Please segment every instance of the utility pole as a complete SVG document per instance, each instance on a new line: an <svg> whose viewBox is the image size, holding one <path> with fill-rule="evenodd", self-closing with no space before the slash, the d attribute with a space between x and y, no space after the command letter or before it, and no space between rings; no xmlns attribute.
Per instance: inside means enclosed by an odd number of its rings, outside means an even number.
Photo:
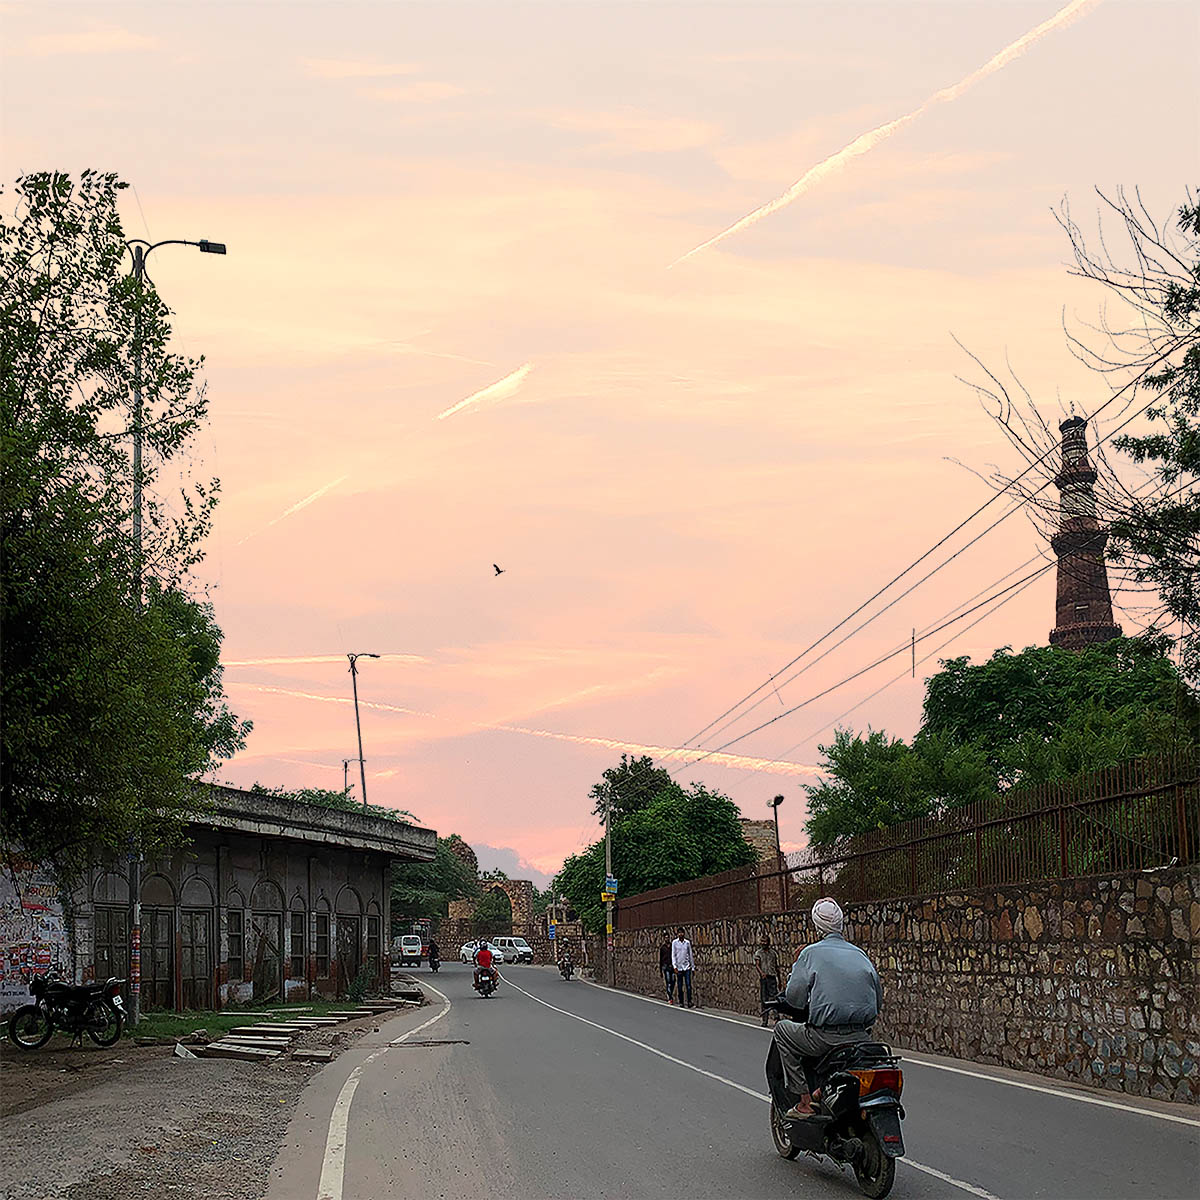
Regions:
<svg viewBox="0 0 1200 1200"><path fill-rule="evenodd" d="M142 310L147 259L151 252L163 245L189 245L198 247L202 253L226 255L226 245L203 239L197 242L173 239L151 244L142 239L134 239L125 243L133 261L133 272L136 288L134 315L133 376L133 448L132 456L133 486L134 594L139 609L143 601L143 471L142 467L144 414L142 378ZM130 927L130 1022L135 1025L140 1022L141 966L141 851L130 851L131 922Z"/></svg>
<svg viewBox="0 0 1200 1200"><path fill-rule="evenodd" d="M353 691L359 754L360 776L364 812L367 812L367 793L365 779L365 762L363 755L361 728L357 692L357 659L361 657L379 658L379 654L360 652L348 654Z"/></svg>
<svg viewBox="0 0 1200 1200"><path fill-rule="evenodd" d="M606 973L608 986L615 987L615 974L613 920L613 902L610 898L606 903ZM612 877L611 820L611 797L606 796L605 805L605 848L606 880Z"/></svg>
<svg viewBox="0 0 1200 1200"><path fill-rule="evenodd" d="M779 890L779 898L781 902L781 911L786 911L788 907L787 886L787 875L784 870L780 836L778 809L780 805L784 800L784 795L778 794L769 803L773 810L776 844L776 871L780 873L778 877L780 881Z"/></svg>

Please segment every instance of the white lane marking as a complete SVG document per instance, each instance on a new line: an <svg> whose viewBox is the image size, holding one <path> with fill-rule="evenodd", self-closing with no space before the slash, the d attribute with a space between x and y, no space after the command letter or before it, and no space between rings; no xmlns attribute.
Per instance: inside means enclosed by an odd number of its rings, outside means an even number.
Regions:
<svg viewBox="0 0 1200 1200"><path fill-rule="evenodd" d="M770 1103L770 1097L725 1077L697 1066L629 1036L574 1013L560 1008L530 993L506 977L502 976L509 985L532 1000L562 1015L572 1018L691 1071L724 1084L763 1102ZM959 1180L934 1168L928 1167L905 1156L904 1162L914 1168L984 1200L999 1200L995 1195L967 1182Z"/></svg>
<svg viewBox="0 0 1200 1200"><path fill-rule="evenodd" d="M1062 1098L1189 1126L1200 1127L1200 1120L1148 1109L1122 1100L1098 1097L1064 1089L1028 1083L992 1074L985 1071L943 1064L919 1057L901 1047L896 1047L906 1062ZM770 1031L752 1021L698 1010L686 1010L692 1015L736 1024L745 1028L769 1033ZM660 1000L617 988L609 988L592 980L582 979L589 986L662 1007L677 1008Z"/></svg>
<svg viewBox="0 0 1200 1200"><path fill-rule="evenodd" d="M364 1068L392 1047L398 1045L443 1018L452 1006L450 1000L437 989L428 984L421 984L444 1000L443 1007L435 1016L378 1049L352 1070L339 1093L331 1114L322 1168L316 1200L342 1200L350 1108Z"/></svg>
<svg viewBox="0 0 1200 1200"><path fill-rule="evenodd" d="M923 1066L1067 1099L1082 1103L1114 1109L1124 1112L1200 1128L1200 1120L1147 1109L1115 1100L1081 1094L1055 1088L1037 1085L915 1057L906 1051L903 1056L905 1062L911 1062Z"/></svg>

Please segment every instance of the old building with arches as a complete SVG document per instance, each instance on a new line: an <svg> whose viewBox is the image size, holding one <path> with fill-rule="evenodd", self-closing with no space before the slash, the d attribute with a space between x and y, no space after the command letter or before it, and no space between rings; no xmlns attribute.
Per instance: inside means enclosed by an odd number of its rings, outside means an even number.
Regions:
<svg viewBox="0 0 1200 1200"><path fill-rule="evenodd" d="M390 868L393 861L431 861L435 851L435 831L353 811L324 808L231 788L212 788L212 806L190 824L186 842L172 853L151 860L96 864L63 903L68 935L57 965L82 979L132 976L134 899L140 900L140 975L143 1008L204 1010L237 1003L342 995L360 976L372 990L389 985Z"/></svg>

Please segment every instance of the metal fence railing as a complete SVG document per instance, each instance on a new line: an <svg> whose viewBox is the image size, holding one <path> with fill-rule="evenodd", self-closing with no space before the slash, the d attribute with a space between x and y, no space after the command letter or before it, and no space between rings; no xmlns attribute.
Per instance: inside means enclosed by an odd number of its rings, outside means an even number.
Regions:
<svg viewBox="0 0 1200 1200"><path fill-rule="evenodd" d="M806 906L820 894L847 901L879 900L1059 878L1123 872L1200 861L1200 777L1195 759L1141 759L1103 770L1077 782L1013 789L988 800L838 842L791 853L772 871L761 864L632 896L619 903L617 927L631 929L785 911Z"/></svg>

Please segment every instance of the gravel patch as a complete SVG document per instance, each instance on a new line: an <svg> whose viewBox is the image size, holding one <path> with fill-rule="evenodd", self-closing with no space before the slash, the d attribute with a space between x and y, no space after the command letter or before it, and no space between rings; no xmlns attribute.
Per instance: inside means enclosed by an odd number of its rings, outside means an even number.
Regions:
<svg viewBox="0 0 1200 1200"><path fill-rule="evenodd" d="M16 1059L7 1045L1 1071L6 1113L0 1121L0 1172L5 1200L147 1200L257 1200L265 1193L270 1169L301 1091L319 1065L294 1062L287 1055L261 1064L219 1059L178 1059L172 1047L121 1047L100 1054L66 1050ZM336 1054L380 1023L367 1018L305 1035L293 1046L332 1047Z"/></svg>

